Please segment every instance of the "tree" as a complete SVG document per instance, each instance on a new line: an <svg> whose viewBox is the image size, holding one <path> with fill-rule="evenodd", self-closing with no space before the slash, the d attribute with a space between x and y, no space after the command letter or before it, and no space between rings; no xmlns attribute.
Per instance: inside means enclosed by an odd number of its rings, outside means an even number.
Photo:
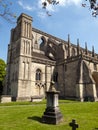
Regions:
<svg viewBox="0 0 98 130"><path fill-rule="evenodd" d="M3 84L6 72L6 71L5 68L6 70L6 65L4 61L1 59L0 60L0 96L2 94L3 88Z"/></svg>
<svg viewBox="0 0 98 130"><path fill-rule="evenodd" d="M82 0L83 2L82 3L82 7L90 7L88 8L92 10L92 16L96 17L98 14L98 5L97 0ZM59 4L60 0L44 0L44 2L42 2L42 7L43 9L47 9L47 7L50 3L50 5L55 5ZM46 13L49 15L47 16L51 16L48 14L50 13L46 11ZM89 4L90 5L87 5L87 1Z"/></svg>
<svg viewBox="0 0 98 130"><path fill-rule="evenodd" d="M13 3L8 0L0 0L0 16L7 20L9 22L13 23L16 17L16 15L12 12L10 10L12 4Z"/></svg>
<svg viewBox="0 0 98 130"><path fill-rule="evenodd" d="M98 14L98 5L97 0L87 0L89 1L90 6L89 7L92 11L92 16L96 17ZM85 6L86 8L86 3ZM88 1L86 0L84 0L86 1Z"/></svg>

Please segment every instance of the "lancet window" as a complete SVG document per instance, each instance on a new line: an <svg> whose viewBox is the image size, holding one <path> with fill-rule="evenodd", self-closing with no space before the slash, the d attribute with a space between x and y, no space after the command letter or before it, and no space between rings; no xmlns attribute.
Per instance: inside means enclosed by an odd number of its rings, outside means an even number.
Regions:
<svg viewBox="0 0 98 130"><path fill-rule="evenodd" d="M72 48L72 56L75 56L75 50L76 49Z"/></svg>
<svg viewBox="0 0 98 130"><path fill-rule="evenodd" d="M36 72L36 81L40 81L42 77L42 73L40 69L37 69Z"/></svg>

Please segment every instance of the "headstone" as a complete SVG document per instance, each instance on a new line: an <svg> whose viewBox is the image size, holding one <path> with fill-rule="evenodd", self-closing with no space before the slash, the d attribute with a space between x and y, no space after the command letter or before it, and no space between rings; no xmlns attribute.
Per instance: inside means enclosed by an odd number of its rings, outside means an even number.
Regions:
<svg viewBox="0 0 98 130"><path fill-rule="evenodd" d="M59 109L58 98L58 96L59 92L55 90L57 89L54 88L54 84L52 82L51 84L51 88L47 93L46 91L47 97L47 105L44 113L42 117L42 121L43 123L52 124L56 124L60 123L63 119L63 117Z"/></svg>
<svg viewBox="0 0 98 130"><path fill-rule="evenodd" d="M72 130L77 130L75 129L79 127L75 120L73 119L71 123L69 123L69 126L73 127L72 128Z"/></svg>

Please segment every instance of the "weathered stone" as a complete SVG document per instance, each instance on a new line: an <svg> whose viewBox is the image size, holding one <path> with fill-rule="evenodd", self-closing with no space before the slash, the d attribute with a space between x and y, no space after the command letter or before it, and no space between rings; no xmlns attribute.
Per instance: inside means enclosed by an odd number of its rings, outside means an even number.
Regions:
<svg viewBox="0 0 98 130"><path fill-rule="evenodd" d="M39 102L43 100L43 97L41 96L32 96L31 98L31 102Z"/></svg>
<svg viewBox="0 0 98 130"><path fill-rule="evenodd" d="M63 40L46 33L32 27L32 17L25 14L21 14L17 20L17 26L11 30L11 40L9 45L8 46L7 72L6 79L6 84L4 90L4 94L12 95L12 99L17 100L25 100L30 101L32 96L44 96L45 98L45 91L48 91L51 83L51 80L55 80L55 84L57 88L60 92L60 97L66 98L69 99L69 98L84 101L85 97L92 99L94 99L94 101L98 101L98 55L94 51L92 52L87 49L85 49L81 48L79 44L79 39L76 46L70 43L70 39L68 35L68 41Z"/></svg>
<svg viewBox="0 0 98 130"><path fill-rule="evenodd" d="M47 104L46 109L42 117L42 121L43 123L52 124L57 124L61 122L62 122L63 118L63 117L59 109L58 100L58 96L59 92L57 91L48 91L47 93L46 91L47 97Z"/></svg>
<svg viewBox="0 0 98 130"><path fill-rule="evenodd" d="M2 103L6 103L11 102L11 98L12 99L10 95L3 95L1 96L0 97L0 102Z"/></svg>

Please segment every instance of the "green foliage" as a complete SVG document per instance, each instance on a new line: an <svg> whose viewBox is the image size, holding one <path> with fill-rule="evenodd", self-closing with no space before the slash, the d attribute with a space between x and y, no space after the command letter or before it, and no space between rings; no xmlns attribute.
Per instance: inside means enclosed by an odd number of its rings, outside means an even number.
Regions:
<svg viewBox="0 0 98 130"><path fill-rule="evenodd" d="M60 109L63 115L63 122L57 125L52 125L41 123L41 118L46 107L45 101L43 102L39 102L38 104L29 102L28 105L25 105L28 103L25 102L21 104L23 105L19 105L18 106L18 102L16 106L15 103L14 101L14 105L10 106L0 106L0 130L52 130L69 130L73 129L69 126L69 123L73 120L71 119L75 119L78 124L79 124L79 128L76 130L97 130L98 128L98 102L83 102L85 103L70 101L60 101Z"/></svg>
<svg viewBox="0 0 98 130"><path fill-rule="evenodd" d="M4 61L1 59L0 60L0 82L3 82L6 72L6 71L5 68L6 70L6 65Z"/></svg>
<svg viewBox="0 0 98 130"><path fill-rule="evenodd" d="M5 67L6 69L6 64L5 63L1 58L0 60L0 96L2 94L3 88L3 83L5 76L6 72Z"/></svg>

